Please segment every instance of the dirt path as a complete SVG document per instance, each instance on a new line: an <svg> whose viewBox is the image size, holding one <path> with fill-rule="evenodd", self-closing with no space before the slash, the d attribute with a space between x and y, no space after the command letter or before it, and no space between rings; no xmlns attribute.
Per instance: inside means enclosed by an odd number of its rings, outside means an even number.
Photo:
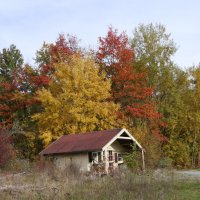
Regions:
<svg viewBox="0 0 200 200"><path fill-rule="evenodd" d="M175 173L185 176L193 178L197 178L200 179L200 171L190 170L185 170L183 171L176 171Z"/></svg>

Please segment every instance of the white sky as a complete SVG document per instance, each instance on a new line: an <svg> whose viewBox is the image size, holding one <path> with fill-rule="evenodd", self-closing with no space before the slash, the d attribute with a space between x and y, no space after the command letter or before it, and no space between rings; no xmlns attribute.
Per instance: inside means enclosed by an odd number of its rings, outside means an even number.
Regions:
<svg viewBox="0 0 200 200"><path fill-rule="evenodd" d="M135 27L141 23L160 23L166 26L167 30L179 48L173 60L182 68L189 67L200 62L200 0L141 0L56 0L0 0L0 49L9 47L13 43L20 49L26 62L33 63L32 59L35 55L36 50L41 48L43 41L50 42L54 42L60 33L68 33L76 35L82 40L81 45L86 46L96 47L99 36L105 36L110 24L121 31L125 30L130 37Z"/></svg>

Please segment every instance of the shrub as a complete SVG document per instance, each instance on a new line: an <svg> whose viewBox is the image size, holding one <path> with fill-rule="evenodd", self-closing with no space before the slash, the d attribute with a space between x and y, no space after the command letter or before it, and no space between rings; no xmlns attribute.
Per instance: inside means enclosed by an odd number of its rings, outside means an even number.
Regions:
<svg viewBox="0 0 200 200"><path fill-rule="evenodd" d="M134 171L139 169L140 167L141 169L141 164L140 159L141 161L141 156L138 154L142 154L141 153L137 151L135 146L133 146L131 152L129 153L125 153L123 156L124 161L128 168L129 168Z"/></svg>
<svg viewBox="0 0 200 200"><path fill-rule="evenodd" d="M6 131L1 129L0 132L0 168L1 168L5 167L9 160L10 161L13 157L14 159L15 153L15 152L14 148L12 144L12 141L11 136L6 133Z"/></svg>
<svg viewBox="0 0 200 200"><path fill-rule="evenodd" d="M30 170L30 161L26 159L20 159L17 157L13 158L15 159L10 159L6 164L6 171L19 172L31 171Z"/></svg>
<svg viewBox="0 0 200 200"><path fill-rule="evenodd" d="M165 157L161 159L160 158L159 165L161 168L171 168L172 166L172 159L168 157Z"/></svg>

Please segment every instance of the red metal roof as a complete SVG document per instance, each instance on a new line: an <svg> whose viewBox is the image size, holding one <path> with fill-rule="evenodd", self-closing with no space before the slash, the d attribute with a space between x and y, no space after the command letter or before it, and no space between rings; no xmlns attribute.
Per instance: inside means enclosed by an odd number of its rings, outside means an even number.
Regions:
<svg viewBox="0 0 200 200"><path fill-rule="evenodd" d="M109 130L90 132L80 134L66 135L65 135L61 137L51 144L40 153L42 155L48 155L57 154L70 153L88 151L100 150L115 136L123 129L112 129L114 130Z"/></svg>

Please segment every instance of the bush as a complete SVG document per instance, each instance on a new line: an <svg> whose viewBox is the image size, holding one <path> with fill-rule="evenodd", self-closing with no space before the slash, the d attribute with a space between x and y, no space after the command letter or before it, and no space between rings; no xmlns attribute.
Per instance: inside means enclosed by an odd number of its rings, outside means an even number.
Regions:
<svg viewBox="0 0 200 200"><path fill-rule="evenodd" d="M140 155L138 155L142 153L137 151L135 146L133 146L131 152L129 153L125 153L123 156L124 161L128 168L132 170L132 171L136 171L140 168L142 168L141 166L141 162L142 160Z"/></svg>
<svg viewBox="0 0 200 200"><path fill-rule="evenodd" d="M159 162L159 167L164 168L171 168L172 166L172 159L169 158L169 157L166 157L162 158Z"/></svg>

